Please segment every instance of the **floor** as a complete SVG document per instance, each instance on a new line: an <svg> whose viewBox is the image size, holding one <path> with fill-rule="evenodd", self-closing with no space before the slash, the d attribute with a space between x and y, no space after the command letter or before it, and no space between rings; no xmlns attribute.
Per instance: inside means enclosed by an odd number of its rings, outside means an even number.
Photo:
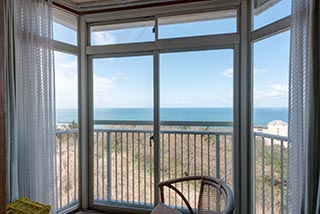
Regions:
<svg viewBox="0 0 320 214"><path fill-rule="evenodd" d="M95 211L91 211L83 212L85 211L81 211L76 214L105 214L107 213L103 213Z"/></svg>

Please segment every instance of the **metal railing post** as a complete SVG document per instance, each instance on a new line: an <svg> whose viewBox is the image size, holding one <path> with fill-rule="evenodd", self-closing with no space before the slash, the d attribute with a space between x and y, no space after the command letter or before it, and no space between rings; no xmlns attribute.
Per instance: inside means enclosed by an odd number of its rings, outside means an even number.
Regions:
<svg viewBox="0 0 320 214"><path fill-rule="evenodd" d="M108 201L111 201L112 191L111 192L112 188L112 163L111 152L112 148L111 141L111 133L109 132L107 132L107 177L107 195Z"/></svg>
<svg viewBox="0 0 320 214"><path fill-rule="evenodd" d="M216 154L216 176L219 180L220 178L220 135L216 135L216 140L215 144L216 148L215 147L216 152L215 150Z"/></svg>

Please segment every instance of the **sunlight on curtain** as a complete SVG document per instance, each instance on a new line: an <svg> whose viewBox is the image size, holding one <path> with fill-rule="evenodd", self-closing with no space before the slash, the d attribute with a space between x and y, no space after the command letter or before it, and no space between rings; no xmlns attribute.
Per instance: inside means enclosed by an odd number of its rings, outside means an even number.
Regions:
<svg viewBox="0 0 320 214"><path fill-rule="evenodd" d="M310 7L310 20L309 53L307 81L307 89L308 117L307 115L308 121L307 128L308 126L306 157L306 182L305 213L320 213L320 196L318 191L320 178L320 101L319 93L320 95L320 22L320 4L319 0L311 0Z"/></svg>
<svg viewBox="0 0 320 214"><path fill-rule="evenodd" d="M5 47L5 61L6 83L6 123L7 157L7 202L9 203L19 198L18 187L18 174L17 170L18 166L18 149L17 144L16 113L15 109L16 103L15 96L16 92L15 85L14 45L14 24L13 26L14 14L13 1L9 0L4 0L5 16L5 43L4 41Z"/></svg>
<svg viewBox="0 0 320 214"><path fill-rule="evenodd" d="M309 29L308 24L309 4L309 0L293 0L292 5L292 16L291 39L290 66L289 81L289 156L288 171L289 175L288 186L288 202L287 211L295 213L302 211L303 207L303 195L305 180L305 155L306 131L306 105L305 94L306 90L305 87L306 83L308 40Z"/></svg>
<svg viewBox="0 0 320 214"><path fill-rule="evenodd" d="M319 61L319 48L319 11L320 5L318 0L292 0L292 7L291 44L290 69L290 84L289 113L289 159L288 202L288 213L319 213L319 205L320 199L318 194L319 182L320 159L319 134L319 122L320 118L319 107L319 92L320 88Z"/></svg>
<svg viewBox="0 0 320 214"><path fill-rule="evenodd" d="M55 107L53 46L52 39L52 0L14 0L15 19L14 22L15 28L16 92L16 111L17 123L15 128L17 129L18 155L18 169L19 197L25 196L42 203L49 204L55 209L54 174L55 140Z"/></svg>

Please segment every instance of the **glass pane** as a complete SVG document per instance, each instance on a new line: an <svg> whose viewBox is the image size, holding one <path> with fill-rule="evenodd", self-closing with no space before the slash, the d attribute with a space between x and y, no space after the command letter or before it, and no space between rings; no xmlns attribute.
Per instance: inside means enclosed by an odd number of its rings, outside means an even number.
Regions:
<svg viewBox="0 0 320 214"><path fill-rule="evenodd" d="M54 40L55 40L77 46L77 31L60 24L56 22L53 22L53 34Z"/></svg>
<svg viewBox="0 0 320 214"><path fill-rule="evenodd" d="M94 154L93 164L94 170L94 204L117 204L123 206L137 206L148 208L153 206L154 187L153 162L153 147L150 146L150 139L153 134L153 56L141 56L137 57L93 59L94 120L94 134L92 143Z"/></svg>
<svg viewBox="0 0 320 214"><path fill-rule="evenodd" d="M265 126L270 122L276 120L281 120L288 123L288 89L289 67L289 58L290 36L289 31L257 42L254 45L254 107L255 111L254 124L256 126ZM288 133L282 133L285 137Z"/></svg>
<svg viewBox="0 0 320 214"><path fill-rule="evenodd" d="M225 180L232 188L232 154L233 142L232 138L233 128L232 124L233 120L233 50L213 50L211 51L199 51L161 54L160 59L160 116L161 122L160 147L160 172L161 180L167 180L190 175L208 175ZM175 185L186 197L193 208L197 207L197 202L199 195L199 184L193 182ZM179 206L186 208L176 195L165 191L165 199L166 203L174 207Z"/></svg>
<svg viewBox="0 0 320 214"><path fill-rule="evenodd" d="M145 22L123 23L122 24L106 25L94 26L90 28L91 32L91 45L107 45L116 44L129 43L140 42L155 41L155 35L153 32L154 25L154 21L143 21Z"/></svg>
<svg viewBox="0 0 320 214"><path fill-rule="evenodd" d="M291 14L291 0L255 0L255 4L254 15L255 13L254 20L254 29L257 29L271 23L287 16ZM261 2L263 3L258 3Z"/></svg>
<svg viewBox="0 0 320 214"><path fill-rule="evenodd" d="M229 33L233 33L237 31L236 11L232 10L228 11L224 11L203 13L174 16L159 18L159 39L168 38L196 36L207 35Z"/></svg>
<svg viewBox="0 0 320 214"><path fill-rule="evenodd" d="M77 56L54 51L55 63L55 82L56 104L56 176L55 180L56 184L57 202L58 210L60 211L74 206L78 204L78 187L79 183L78 176L78 153L79 149L78 142L78 73Z"/></svg>
<svg viewBox="0 0 320 214"><path fill-rule="evenodd" d="M56 98L56 110L57 108L56 119L57 125L64 125L68 124L72 121L77 121L78 117L78 111L77 113L78 105L78 71L77 56L56 51L54 52L55 62L55 76Z"/></svg>
<svg viewBox="0 0 320 214"><path fill-rule="evenodd" d="M53 26L53 34L54 40L55 40L77 46L77 18L74 16L60 10L54 9L53 12L53 21L54 19Z"/></svg>
<svg viewBox="0 0 320 214"><path fill-rule="evenodd" d="M254 108L253 117L254 121L253 134L254 132L253 150L255 157L255 174L256 208L256 213L284 213L286 206L287 182L288 126L288 104L289 70L290 36L290 32L285 32L257 42L254 45Z"/></svg>

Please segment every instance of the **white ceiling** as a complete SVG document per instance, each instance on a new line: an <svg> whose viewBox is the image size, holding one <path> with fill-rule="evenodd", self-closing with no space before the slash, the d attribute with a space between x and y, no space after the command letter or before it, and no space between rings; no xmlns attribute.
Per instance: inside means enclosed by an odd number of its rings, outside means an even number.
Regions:
<svg viewBox="0 0 320 214"><path fill-rule="evenodd" d="M72 2L77 3L81 3L96 2L102 2L106 1L106 2L111 0L69 0Z"/></svg>
<svg viewBox="0 0 320 214"><path fill-rule="evenodd" d="M61 5L63 5L79 12L86 12L91 10L95 10L110 9L127 7L132 6L137 6L148 5L156 3L162 3L175 2L175 1L179 2L183 2L186 0L52 0L55 2Z"/></svg>
<svg viewBox="0 0 320 214"><path fill-rule="evenodd" d="M101 5L120 4L133 4L131 3L140 4L158 3L165 2L169 2L176 1L178 0L55 0L53 1L60 2L69 2L74 3L80 5L84 5L97 4ZM179 1L183 2L182 0Z"/></svg>

